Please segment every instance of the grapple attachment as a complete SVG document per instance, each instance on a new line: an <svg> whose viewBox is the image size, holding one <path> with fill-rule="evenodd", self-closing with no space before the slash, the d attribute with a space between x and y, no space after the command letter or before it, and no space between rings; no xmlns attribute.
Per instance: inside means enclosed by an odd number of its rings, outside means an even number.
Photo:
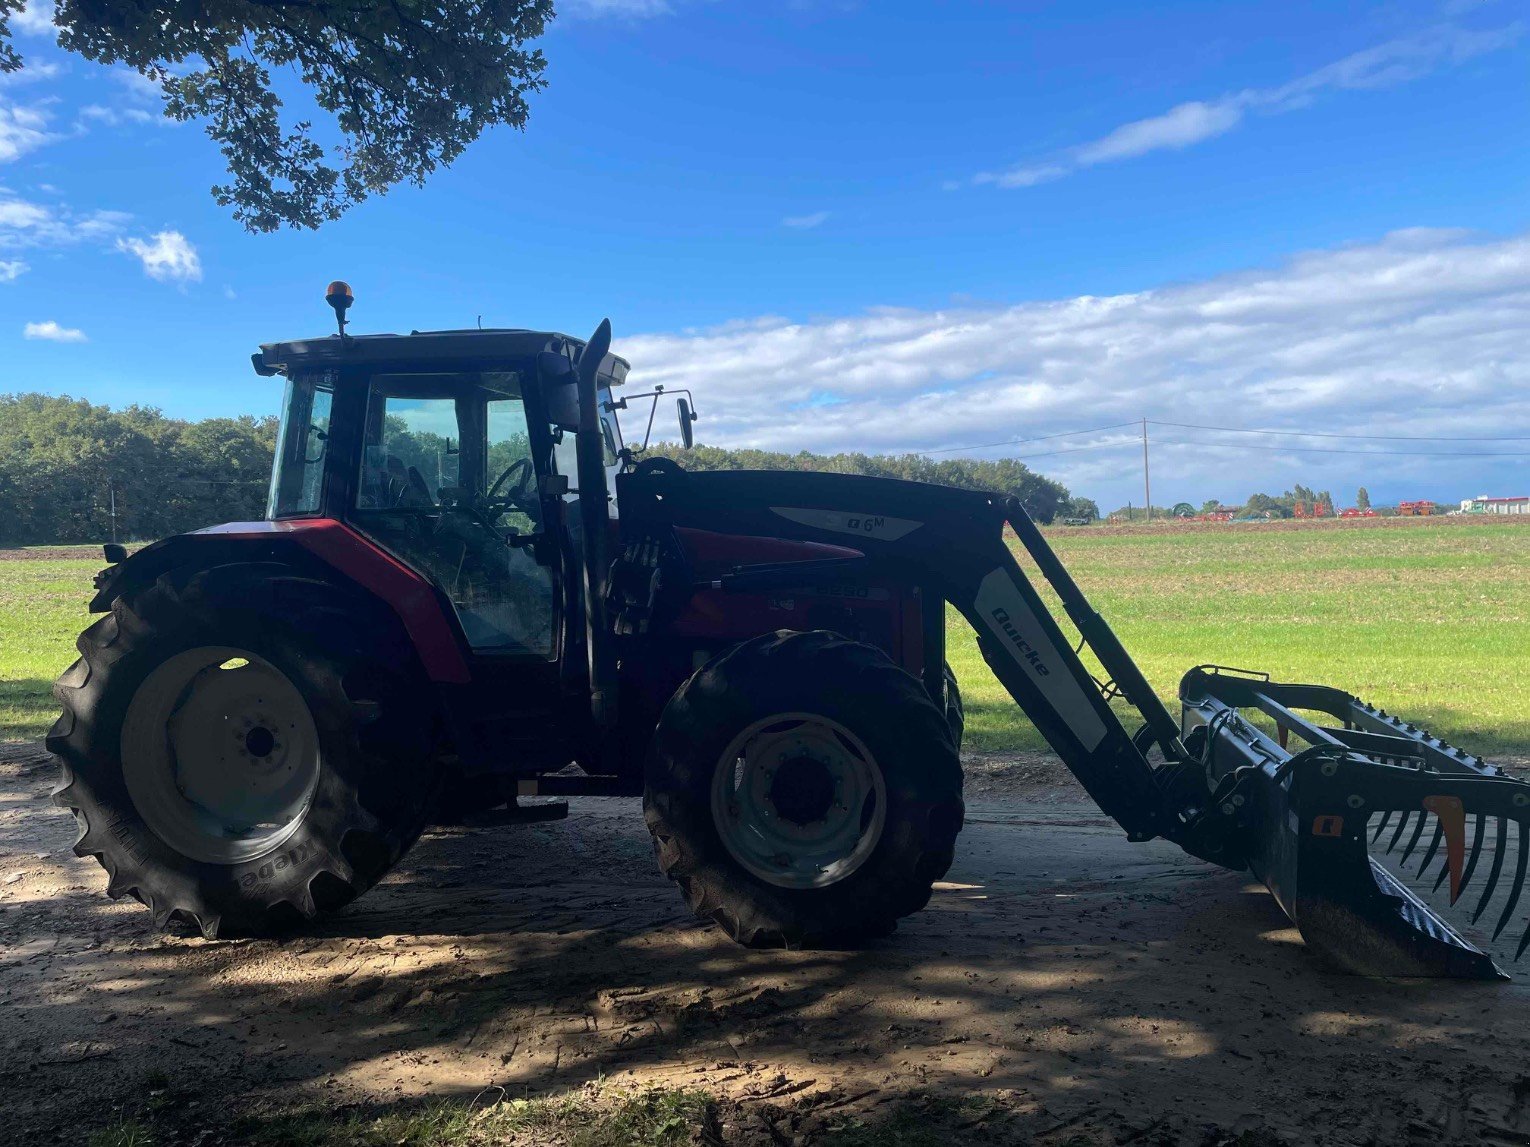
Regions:
<svg viewBox="0 0 1530 1147"><path fill-rule="evenodd" d="M1500 769L1336 688L1275 683L1262 674L1205 665L1188 672L1181 684L1183 746L1189 759L1203 766L1211 796L1186 825L1185 848L1231 868L1249 867L1268 887L1308 944L1344 969L1368 975L1505 979L1487 946L1516 961L1530 946L1530 928L1522 904L1530 852L1530 787ZM1333 718L1319 725L1309 713Z"/></svg>

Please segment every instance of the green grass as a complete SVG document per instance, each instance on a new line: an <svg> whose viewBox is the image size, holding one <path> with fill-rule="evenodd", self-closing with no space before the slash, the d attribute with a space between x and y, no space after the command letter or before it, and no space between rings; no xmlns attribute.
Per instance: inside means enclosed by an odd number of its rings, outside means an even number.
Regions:
<svg viewBox="0 0 1530 1147"><path fill-rule="evenodd" d="M50 690L52 681L75 659L75 637L91 620L86 608L92 592L91 576L105 565L98 547L73 547L66 549L0 551L0 740L39 739L57 716Z"/></svg>
<svg viewBox="0 0 1530 1147"><path fill-rule="evenodd" d="M475 1147L517 1143L558 1144L570 1147L673 1147L694 1142L694 1133L716 1121L717 1102L700 1091L657 1089L623 1091L598 1083L576 1091L544 1098L506 1099L486 1105L444 1101L413 1108L399 1107L368 1114L339 1113L326 1109L303 1109L237 1119L228 1130L228 1142L252 1147Z"/></svg>
<svg viewBox="0 0 1530 1147"><path fill-rule="evenodd" d="M1316 682L1347 690L1482 753L1530 751L1530 525L1442 521L1365 528L1301 527L1211 527L1174 532L1104 529L1051 532L1051 541L1081 587L1115 631L1173 712L1179 677L1194 664L1212 662L1268 672L1277 679ZM966 622L953 615L948 626L950 656L968 706L968 747L981 750L1041 748L1043 743L990 674Z"/></svg>
<svg viewBox="0 0 1530 1147"><path fill-rule="evenodd" d="M1312 681L1344 688L1480 752L1530 753L1530 539L1530 524L1419 521L1378 526L1211 527L1175 532L1122 529L1058 530L1049 535L1064 561L1171 707L1179 678L1193 664L1213 662L1267 671L1279 679ZM49 684L73 660L75 636L86 623L91 574L102 565L96 549L81 547L77 557L54 550L0 554L0 739L31 739L43 735L55 715ZM968 747L983 750L1042 748L1042 741L989 673L966 623L954 615L949 626L950 655L968 706Z"/></svg>

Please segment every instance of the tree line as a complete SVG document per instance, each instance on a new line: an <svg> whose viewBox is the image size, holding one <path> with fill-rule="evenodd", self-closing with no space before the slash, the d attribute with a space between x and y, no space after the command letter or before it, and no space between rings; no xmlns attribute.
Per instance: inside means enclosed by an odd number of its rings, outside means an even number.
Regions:
<svg viewBox="0 0 1530 1147"><path fill-rule="evenodd" d="M666 457L688 469L700 471L746 469L824 472L908 480L1006 494L1018 498L1032 517L1045 524L1061 517L1098 518L1098 509L1090 499L1073 497L1066 486L1031 471L1024 463L1011 459L985 460L950 458L936 461L920 454L874 455L861 453L813 454L805 451L793 454L752 449L731 449L701 445L687 451L675 444L661 443L651 448L648 454Z"/></svg>
<svg viewBox="0 0 1530 1147"><path fill-rule="evenodd" d="M1230 512L1238 516L1283 519L1297 516L1299 505L1307 515L1335 517L1339 511L1331 491L1319 490L1297 483L1294 488L1277 495L1255 492L1242 504L1230 505L1211 498L1198 506L1188 502L1181 502L1169 507L1154 505L1151 513L1153 518L1184 518ZM1144 519L1147 515L1142 506L1127 505L1111 513L1112 519ZM1363 486L1358 488L1353 506L1363 512L1373 508L1367 489ZM1393 513L1390 507L1376 512L1385 514Z"/></svg>
<svg viewBox="0 0 1530 1147"><path fill-rule="evenodd" d="M93 543L105 540L145 541L222 522L263 518L278 425L275 417L210 418L198 421L170 418L155 408L134 405L119 409L78 399L30 393L0 396L0 546ZM1092 501L1072 497L1068 489L1013 460L931 459L920 455L792 454L698 446L691 452L663 444L652 451L694 470L738 469L807 470L929 482L1016 496L1037 520L1048 523L1059 517L1097 517Z"/></svg>
<svg viewBox="0 0 1530 1147"><path fill-rule="evenodd" d="M82 400L34 394L0 395L0 545L92 543L110 539L148 540L225 521L263 518L277 431L276 417L213 418L197 421L169 418L157 409L135 405L116 410Z"/></svg>

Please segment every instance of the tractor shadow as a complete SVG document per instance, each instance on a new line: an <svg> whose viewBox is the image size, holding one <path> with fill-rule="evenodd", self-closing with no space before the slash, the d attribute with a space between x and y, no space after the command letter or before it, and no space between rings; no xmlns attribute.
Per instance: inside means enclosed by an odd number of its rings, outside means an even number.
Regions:
<svg viewBox="0 0 1530 1147"><path fill-rule="evenodd" d="M1128 1134L1271 1125L1300 1139L1322 1122L1396 1142L1412 1121L1448 1140L1466 1119L1517 1130L1530 1016L1522 990L1457 984L1375 983L1331 973L1314 963L1264 889L1159 845L1129 846L1090 809L975 804L954 866L926 909L885 940L855 952L749 952L690 916L675 889L657 874L636 800L580 799L564 823L431 832L393 875L340 915L284 941L207 941L154 933L140 908L104 900L98 869L67 854L72 831L39 800L52 775L0 771L0 881L21 870L23 879L0 890L0 1079L21 1126L50 1127L99 1115L109 1101L167 1077L184 1103L376 1102L381 1099L473 1095L494 1084L515 1095L554 1092L601 1077L636 1085L702 1086L748 1100L793 1103L824 1092L885 1098L923 1091L994 1096L1023 1115L1032 1131L1090 1121ZM24 852L40 835L52 838L46 860Z"/></svg>

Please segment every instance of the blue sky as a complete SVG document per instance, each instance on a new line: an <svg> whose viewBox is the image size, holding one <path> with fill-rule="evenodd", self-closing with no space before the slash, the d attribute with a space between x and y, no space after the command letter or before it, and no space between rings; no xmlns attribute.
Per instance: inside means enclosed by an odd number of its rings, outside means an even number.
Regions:
<svg viewBox="0 0 1530 1147"><path fill-rule="evenodd" d="M1379 498L1530 493L1530 166L1530 8L1516 3L909 3L587 0L567 5L542 45L551 63L525 132L493 132L422 189L401 188L317 232L247 236L207 194L222 175L216 150L195 126L169 125L141 82L59 53L36 6L16 31L30 67L0 86L0 390L37 389L189 416L275 410L276 388L247 370L258 342L326 331L323 283L344 276L356 288L355 330L494 325L546 326L582 334L608 314L639 381L692 385L701 408L700 438L716 444L1016 455L1110 506L1140 498L1140 454L1129 446L1131 420L1401 437L1523 438L1522 442L1418 443L1248 435L1155 426L1155 501L1234 499L1303 481L1349 500L1361 481Z"/></svg>

